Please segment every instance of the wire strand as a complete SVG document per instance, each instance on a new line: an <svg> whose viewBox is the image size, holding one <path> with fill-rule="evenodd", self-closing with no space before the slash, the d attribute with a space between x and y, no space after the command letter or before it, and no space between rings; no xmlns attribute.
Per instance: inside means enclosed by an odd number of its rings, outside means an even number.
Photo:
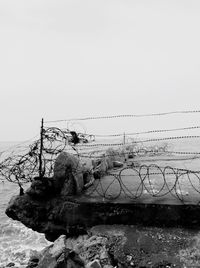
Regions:
<svg viewBox="0 0 200 268"><path fill-rule="evenodd" d="M57 120L46 121L43 123L54 123L59 122L76 121L82 121L91 120L108 119L120 118L137 117L146 117L157 116L161 116L177 114L187 114L196 113L200 113L200 110L191 110L187 111L181 110L183 111L177 111L165 112L159 113L141 114L132 114L120 115L102 116L90 117L76 118Z"/></svg>

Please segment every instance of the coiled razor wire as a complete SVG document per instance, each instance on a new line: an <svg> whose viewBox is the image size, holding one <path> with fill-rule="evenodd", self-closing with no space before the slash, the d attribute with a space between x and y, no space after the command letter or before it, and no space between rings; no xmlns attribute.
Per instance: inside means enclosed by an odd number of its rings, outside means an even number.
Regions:
<svg viewBox="0 0 200 268"><path fill-rule="evenodd" d="M3 151L1 153L1 158L3 159L0 163L0 181L6 180L10 182L21 184L31 182L34 177L38 176L40 157L41 150L40 149L40 138L29 145L18 144L14 149L14 147L10 148L13 150ZM69 130L62 130L55 127L48 128L43 129L43 143L41 161L42 159L42 175L48 177L53 176L53 169L55 160L58 155L62 152L66 150L73 154L78 155L77 151L75 147L72 142L72 137ZM80 141L87 142L94 138L91 136L80 134L79 137Z"/></svg>
<svg viewBox="0 0 200 268"><path fill-rule="evenodd" d="M83 193L87 196L99 196L104 199L113 200L122 197L133 200L138 200L143 197L148 196L159 198L163 198L169 194L183 203L187 201L190 196L195 196L195 200L200 201L200 171L195 171L184 169L174 168L170 166L162 167L154 164L146 165L141 165L142 160L138 167L127 167L111 172L106 172L107 179L102 178L94 181L93 185ZM72 137L69 130L62 130L55 127L50 128L45 128L43 132L42 165L43 176L48 177L52 176L55 159L62 151L67 151L77 156L81 162L81 158L98 159L102 160L107 156L106 151L101 144L93 144L94 137L86 134L78 133L79 137L83 145L74 145L72 141ZM40 140L38 139L28 146L22 146L21 153L15 153L14 151L0 163L0 175L1 181L5 179L11 182L20 184L31 182L35 176L38 176L40 147ZM151 146L138 149L133 142L127 146L133 146L131 153L135 156L149 156L149 154L158 155L162 155L171 157L172 154L189 155L194 157L200 157L200 152L190 152L172 151L168 150L166 146L156 147ZM155 139L147 139L148 142L161 140L189 138L199 138L200 136L178 136L169 138ZM93 149L90 153L81 149L85 146ZM105 145L113 147L117 144L109 143ZM76 173L83 172L77 169L72 171ZM117 149L116 156L125 153L123 152L119 153ZM123 144L119 143L119 148ZM113 156L115 152L110 155ZM133 162L134 165L134 157Z"/></svg>
<svg viewBox="0 0 200 268"><path fill-rule="evenodd" d="M66 150L73 154L77 155L80 158L102 159L105 155L106 151L103 147L104 144L91 144L91 139L93 143L93 137L79 133L79 137L85 142L86 141L89 143L83 143L80 145L74 146L71 142L71 133L67 130L62 130L54 127L44 129L43 135L44 143L42 152L43 170L43 175L48 176L52 176L53 172L53 167L55 159L60 153ZM23 182L30 182L34 176L37 176L38 172L39 164L40 144L40 140L38 139L28 146L22 147L24 149L19 153L14 151L0 163L0 173L1 179L5 179L11 182L18 182L19 179ZM194 159L199 156L200 152L189 152L173 151L167 150L166 146L157 146L143 147L139 148L133 143L128 145L133 145L132 153L134 157L137 156L168 155L176 154L185 155L192 155ZM191 138L196 138L200 136L182 136L180 137L173 137L158 139L151 139L146 141L164 140L168 139ZM116 143L109 143L104 147L111 147L116 146ZM87 149L91 150L91 146L93 151L87 152ZM18 145L17 149L20 150L20 145ZM126 152L122 152L121 155L126 154ZM118 150L115 155L119 155ZM119 143L118 145L120 146L123 144ZM96 149L93 147L99 147ZM116 153L112 153L112 157L113 155Z"/></svg>
<svg viewBox="0 0 200 268"><path fill-rule="evenodd" d="M142 165L138 167L126 167L122 169L115 173L109 172L106 174L107 178L100 179L95 181L94 186L90 189L86 191L85 195L89 197L100 197L106 200L113 200L120 199L120 197L125 198L131 200L140 200L149 196L156 198L163 198L169 195L178 200L182 203L187 203L190 198L195 199L197 204L200 202L200 171L195 171L183 169L174 168L170 166L162 167L156 165L150 164L152 165Z"/></svg>

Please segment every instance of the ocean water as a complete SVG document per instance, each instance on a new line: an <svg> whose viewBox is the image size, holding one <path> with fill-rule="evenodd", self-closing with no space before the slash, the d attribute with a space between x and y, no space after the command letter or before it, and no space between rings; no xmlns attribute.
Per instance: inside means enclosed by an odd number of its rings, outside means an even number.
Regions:
<svg viewBox="0 0 200 268"><path fill-rule="evenodd" d="M45 238L43 234L40 234L29 229L22 224L18 222L12 220L7 217L5 213L5 210L9 201L13 195L17 195L19 193L19 189L17 185L5 181L0 183L0 268L5 267L9 262L14 262L16 266L14 267L25 267L30 256L33 254L34 250L39 251L50 244ZM161 166L172 166L177 168L181 168L195 170L200 170L200 158L192 159L192 155L186 156L178 155L175 159L167 161L164 157L164 160L160 159L160 157L142 156L138 157L137 161L143 161L145 164L150 163L157 164ZM196 152L200 152L200 139L196 139L178 140L168 142L168 150L179 151ZM11 146L15 146L15 143L0 143L0 151L5 150ZM147 143L143 144L147 149L149 145L150 146L158 145L162 146L163 142L156 142L152 143ZM146 160L150 162L145 162Z"/></svg>
<svg viewBox="0 0 200 268"><path fill-rule="evenodd" d="M14 221L7 217L5 213L6 208L9 201L13 195L18 195L19 191L19 187L15 184L5 181L0 183L0 268L4 267L11 262L15 263L15 267L19 267L21 268L25 267L29 258L35 251L39 251L50 244L45 238L44 235L33 231L22 224L20 222ZM1 151L9 147L15 145L11 143L0 143L0 151Z"/></svg>

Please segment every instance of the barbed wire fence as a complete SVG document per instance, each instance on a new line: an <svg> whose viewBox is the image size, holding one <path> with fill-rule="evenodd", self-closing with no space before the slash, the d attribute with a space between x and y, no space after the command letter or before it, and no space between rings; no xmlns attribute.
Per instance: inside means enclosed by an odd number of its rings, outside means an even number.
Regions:
<svg viewBox="0 0 200 268"><path fill-rule="evenodd" d="M0 180L16 183L20 186L31 181L36 177L44 178L53 176L53 171L55 159L61 152L66 151L78 157L80 161L93 160L101 161L110 155L107 153L107 148L116 148L114 153L112 152L111 156L115 154L126 160L130 157L130 163L126 163L124 167L114 170L108 170L104 175L108 177L107 183L102 179L95 180L93 187L90 187L84 194L88 196L98 195L104 199L111 200L121 197L124 197L133 200L139 199L144 195L150 195L153 197L161 198L170 194L170 195L184 203L187 196L195 193L200 202L200 171L183 168L174 167L175 161L191 161L200 159L200 152L196 151L188 151L170 150L168 144L169 141L199 139L200 135L185 135L156 138L138 139L134 138L136 135L162 133L169 133L175 131L198 130L200 126L190 126L178 128L166 129L159 129L137 132L109 134L100 134L76 132L68 128L48 127L48 124L65 122L107 119L117 118L136 117L162 116L178 114L200 113L200 111L196 111L180 111L164 113L136 115L127 115L92 117L73 119L49 121L44 121L42 118L40 133L40 137L27 144L20 144L12 150L7 150L0 152ZM121 142L110 142L111 137L117 137L121 139ZM109 137L108 141L101 143L95 139ZM173 162L172 166L167 165L161 166L160 161L165 163L169 161ZM165 145L158 145L159 142L165 142ZM156 142L156 146L151 144ZM79 169L74 172L80 172ZM130 187L131 183L134 187ZM126 139L123 138L126 134Z"/></svg>

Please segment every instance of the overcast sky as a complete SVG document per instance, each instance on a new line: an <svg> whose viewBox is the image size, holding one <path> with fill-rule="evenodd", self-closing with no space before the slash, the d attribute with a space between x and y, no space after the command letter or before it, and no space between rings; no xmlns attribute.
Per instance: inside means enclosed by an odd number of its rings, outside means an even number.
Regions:
<svg viewBox="0 0 200 268"><path fill-rule="evenodd" d="M26 140L39 132L41 118L49 120L77 117L117 114L132 114L195 109L200 109L200 1L184 0L144 0L91 0L87 1L79 0L0 0L0 87L1 91L0 102L1 127L0 140ZM123 123L110 121L109 126L99 121L93 125L94 129L112 132L131 130L135 131L154 127L154 122L134 121ZM170 126L172 121L172 127L198 124L199 115L193 119L180 117L159 123L156 127Z"/></svg>

